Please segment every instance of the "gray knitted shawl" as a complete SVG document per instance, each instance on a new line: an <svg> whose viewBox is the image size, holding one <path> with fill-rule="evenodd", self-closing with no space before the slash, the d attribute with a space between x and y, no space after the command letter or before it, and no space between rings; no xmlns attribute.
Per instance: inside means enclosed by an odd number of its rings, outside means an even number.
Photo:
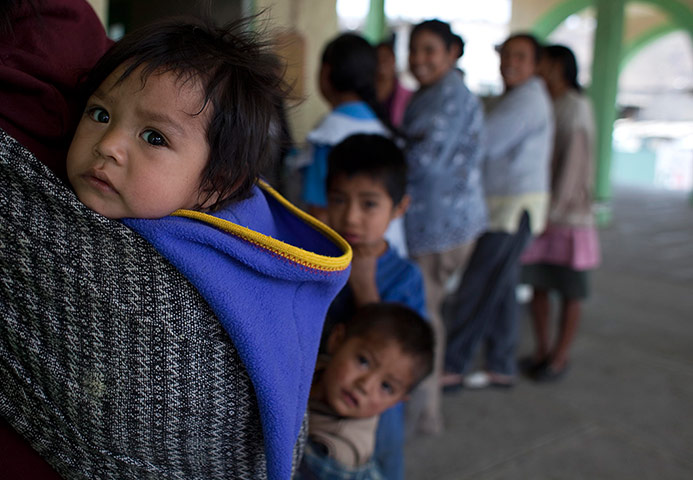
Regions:
<svg viewBox="0 0 693 480"><path fill-rule="evenodd" d="M0 414L65 478L121 479L174 478L186 479L266 478L265 456L258 407L252 385L232 343L206 303L184 277L139 236L120 223L99 216L83 206L69 189L20 145L0 129ZM295 450L298 457L303 441L302 434Z"/></svg>

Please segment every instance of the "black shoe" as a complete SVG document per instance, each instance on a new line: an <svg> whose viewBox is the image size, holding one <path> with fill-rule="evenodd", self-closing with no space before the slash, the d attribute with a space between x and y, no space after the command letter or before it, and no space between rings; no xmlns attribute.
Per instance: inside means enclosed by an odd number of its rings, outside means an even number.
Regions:
<svg viewBox="0 0 693 480"><path fill-rule="evenodd" d="M548 358L544 358L544 359L538 362L534 360L534 357L530 355L522 358L518 361L518 365L519 371L528 377L533 378L540 370L545 369L548 365Z"/></svg>
<svg viewBox="0 0 693 480"><path fill-rule="evenodd" d="M535 381L542 383L550 383L555 382L561 379L566 373L568 369L568 365L567 363L560 369L556 369L548 364L541 368L536 371L533 377Z"/></svg>

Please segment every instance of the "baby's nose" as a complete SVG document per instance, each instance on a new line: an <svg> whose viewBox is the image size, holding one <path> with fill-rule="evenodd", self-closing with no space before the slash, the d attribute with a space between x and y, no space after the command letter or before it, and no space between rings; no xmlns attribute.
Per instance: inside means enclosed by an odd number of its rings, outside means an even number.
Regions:
<svg viewBox="0 0 693 480"><path fill-rule="evenodd" d="M125 135L117 129L113 128L108 128L102 135L98 142L94 146L95 153L101 156L109 158L119 163L125 158L126 142Z"/></svg>

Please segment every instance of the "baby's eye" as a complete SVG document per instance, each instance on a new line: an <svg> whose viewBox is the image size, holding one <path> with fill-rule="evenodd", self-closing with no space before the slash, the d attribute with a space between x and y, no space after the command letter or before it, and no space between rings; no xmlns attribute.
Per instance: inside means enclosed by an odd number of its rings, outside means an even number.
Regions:
<svg viewBox="0 0 693 480"><path fill-rule="evenodd" d="M366 209L370 209L375 208L379 205L378 204L376 201L366 201L364 205Z"/></svg>
<svg viewBox="0 0 693 480"><path fill-rule="evenodd" d="M392 385L388 382L384 382L381 384L381 388L389 395L395 394L394 393L394 389Z"/></svg>
<svg viewBox="0 0 693 480"><path fill-rule="evenodd" d="M367 367L369 365L369 361L368 360L365 356L359 354L357 358L359 365Z"/></svg>
<svg viewBox="0 0 693 480"><path fill-rule="evenodd" d="M87 111L90 118L97 122L102 123L108 123L110 120L110 116L108 112L104 109L99 107L93 107Z"/></svg>
<svg viewBox="0 0 693 480"><path fill-rule="evenodd" d="M146 130L142 135L142 137L145 141L154 146L167 146L167 142L161 134L153 130Z"/></svg>

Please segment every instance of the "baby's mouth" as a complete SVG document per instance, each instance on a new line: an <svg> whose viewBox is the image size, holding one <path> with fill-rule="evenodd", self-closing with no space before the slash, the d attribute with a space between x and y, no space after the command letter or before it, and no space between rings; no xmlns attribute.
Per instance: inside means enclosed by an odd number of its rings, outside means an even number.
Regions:
<svg viewBox="0 0 693 480"><path fill-rule="evenodd" d="M103 172L95 170L91 170L82 176L91 186L102 192L107 193L117 193L117 191L112 184L108 178Z"/></svg>

